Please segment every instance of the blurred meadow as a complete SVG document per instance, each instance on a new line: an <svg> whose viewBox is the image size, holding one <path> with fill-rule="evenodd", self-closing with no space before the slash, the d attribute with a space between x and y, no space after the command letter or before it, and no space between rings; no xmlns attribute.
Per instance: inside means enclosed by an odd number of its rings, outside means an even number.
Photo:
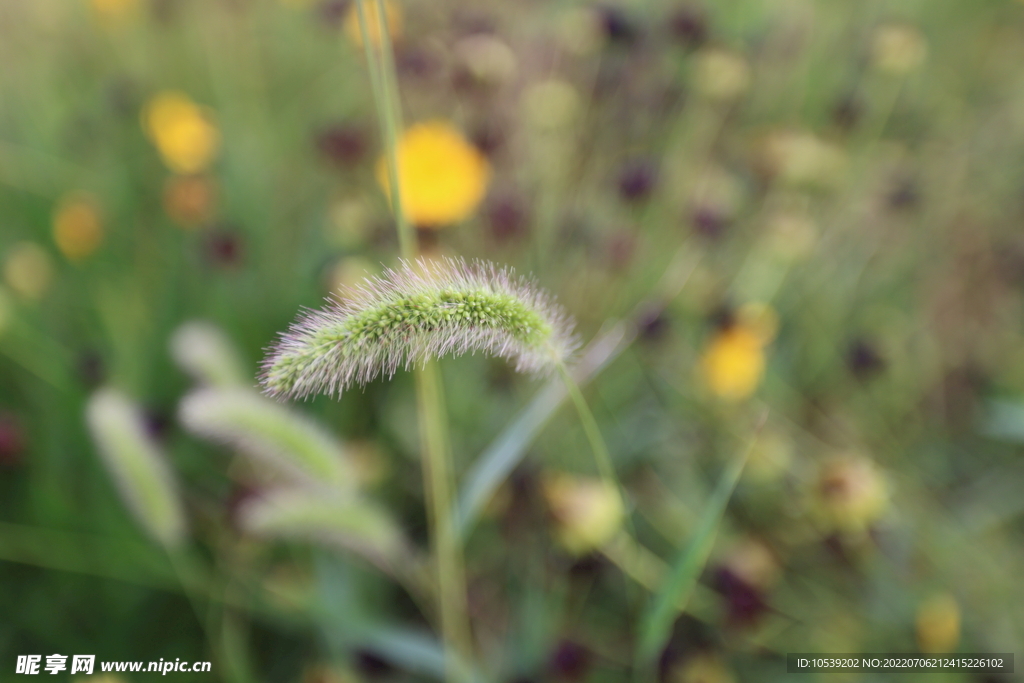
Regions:
<svg viewBox="0 0 1024 683"><path fill-rule="evenodd" d="M0 0L0 667L10 681L18 654L95 654L98 660L211 660L212 673L170 673L175 680L235 683L562 683L781 681L788 652L1024 652L1024 2L1012 0L609 0L605 3L562 0ZM575 321L580 348L566 363L583 396L556 372L530 374L484 352L444 358L421 375L404 369L333 396L273 400L260 394L261 361L301 311L396 265L413 251L432 263L460 257L511 267L550 294ZM1012 675L904 672L899 680L1001 682ZM401 244L387 189L395 182L416 244ZM450 444L451 476L424 459L431 435ZM71 675L59 680L130 683L156 674ZM894 674L804 675L811 679L890 680Z"/></svg>

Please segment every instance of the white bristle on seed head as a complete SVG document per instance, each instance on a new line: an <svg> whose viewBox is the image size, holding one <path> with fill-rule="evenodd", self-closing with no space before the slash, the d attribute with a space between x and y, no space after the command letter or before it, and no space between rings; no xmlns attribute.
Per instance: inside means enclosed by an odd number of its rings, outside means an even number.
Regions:
<svg viewBox="0 0 1024 683"><path fill-rule="evenodd" d="M177 546L184 540L186 529L185 518L174 477L161 450L147 432L142 414L135 404L117 390L107 388L98 390L89 399L86 410L86 421L104 464L126 504L141 526L156 540L167 547Z"/></svg>
<svg viewBox="0 0 1024 683"><path fill-rule="evenodd" d="M340 443L327 431L301 414L260 395L251 389L235 388L204 388L192 392L183 399L179 408L179 418L187 430L195 435L232 446L245 455L295 480L307 483L327 484L345 490L354 490L356 477Z"/></svg>
<svg viewBox="0 0 1024 683"><path fill-rule="evenodd" d="M267 394L301 398L316 393L336 395L352 387L431 359L480 351L512 361L518 371L533 372L547 370L566 360L577 347L570 317L542 290L510 270L487 262L447 258L439 261L402 262L400 266L343 291L326 309L304 312L270 351L263 365L261 382Z"/></svg>

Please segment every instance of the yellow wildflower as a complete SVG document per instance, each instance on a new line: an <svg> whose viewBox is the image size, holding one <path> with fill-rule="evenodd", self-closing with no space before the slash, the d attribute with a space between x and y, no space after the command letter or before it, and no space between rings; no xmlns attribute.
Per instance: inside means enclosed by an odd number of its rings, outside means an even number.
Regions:
<svg viewBox="0 0 1024 683"><path fill-rule="evenodd" d="M359 679L350 671L323 665L316 665L307 668L303 672L302 683L356 683Z"/></svg>
<svg viewBox="0 0 1024 683"><path fill-rule="evenodd" d="M490 164L484 156L446 121L431 121L414 125L407 130L398 143L398 175L403 209L410 222L421 227L439 227L457 222L467 217L483 199L491 174ZM382 157L377 164L377 178L386 192L390 192L386 161Z"/></svg>
<svg viewBox="0 0 1024 683"><path fill-rule="evenodd" d="M843 148L808 131L788 130L781 129L770 132L760 142L757 151L759 157L758 163L767 174L777 178L785 184L793 186L828 187L841 181L847 169L847 157Z"/></svg>
<svg viewBox="0 0 1024 683"><path fill-rule="evenodd" d="M956 600L951 595L941 594L932 597L922 603L917 610L916 619L916 638L921 652L938 654L952 652L960 641L960 610Z"/></svg>
<svg viewBox="0 0 1024 683"><path fill-rule="evenodd" d="M208 112L183 93L172 91L163 91L148 102L143 113L142 122L144 130L157 149L166 165L173 171L180 174L194 174L206 169L216 157L220 144L220 133Z"/></svg>
<svg viewBox="0 0 1024 683"><path fill-rule="evenodd" d="M556 523L556 537L560 544L573 554L581 555L601 547L615 535L622 525L624 512L620 495L615 486L600 479L573 476L566 474L554 474L545 478L543 482L543 493L550 507Z"/></svg>
<svg viewBox="0 0 1024 683"><path fill-rule="evenodd" d="M365 0L364 5L367 27L371 42L374 46L380 46L383 36L383 30L381 17L376 0ZM399 6L390 0L384 0L384 17L390 38L395 41L402 35L403 17ZM354 0L350 3L344 25L344 29L349 38L358 46L363 46L363 40L358 9L358 0Z"/></svg>
<svg viewBox="0 0 1024 683"><path fill-rule="evenodd" d="M67 197L58 205L53 218L53 232L56 245L66 258L72 261L82 260L94 252L103 239L103 225L97 202L92 196L85 194L75 194Z"/></svg>
<svg viewBox="0 0 1024 683"><path fill-rule="evenodd" d="M904 75L912 71L923 63L927 56L928 48L925 39L917 29L911 26L897 25L884 25L877 29L874 36L872 48L872 57L875 67L882 71L897 75Z"/></svg>
<svg viewBox="0 0 1024 683"><path fill-rule="evenodd" d="M48 289L53 277L53 268L52 261L46 250L33 242L19 242L9 249L4 262L4 278L9 288L25 299L36 300L42 297Z"/></svg>
<svg viewBox="0 0 1024 683"><path fill-rule="evenodd" d="M203 175L191 175L189 176L173 176L164 184L163 199L164 210L174 222L185 228L193 228L212 219L216 203L217 185L211 178Z"/></svg>
<svg viewBox="0 0 1024 683"><path fill-rule="evenodd" d="M701 652L692 657L685 659L681 663L670 668L668 676L669 683L735 683L736 677L719 656L709 652Z"/></svg>
<svg viewBox="0 0 1024 683"><path fill-rule="evenodd" d="M100 17L105 20L118 20L128 15L136 10L138 6L138 0L91 0L91 5L94 12Z"/></svg>
<svg viewBox="0 0 1024 683"><path fill-rule="evenodd" d="M712 340L702 356L701 369L707 385L714 394L726 400L737 401L747 398L755 391L761 380L765 369L764 341L760 332L741 325L733 325L718 333Z"/></svg>
<svg viewBox="0 0 1024 683"><path fill-rule="evenodd" d="M375 217L369 204L361 198L344 198L333 202L329 210L330 220L326 224L326 238L333 246L349 250L361 248L370 240L374 225Z"/></svg>
<svg viewBox="0 0 1024 683"><path fill-rule="evenodd" d="M349 256L341 258L329 265L325 273L324 286L329 293L335 293L345 289L356 287L361 284L369 277L378 273L380 268L370 261L360 256Z"/></svg>
<svg viewBox="0 0 1024 683"><path fill-rule="evenodd" d="M522 97L525 119L530 126L539 131L557 131L567 128L579 117L582 107L579 95L574 87L568 82L557 79L549 79L530 85L524 92Z"/></svg>
<svg viewBox="0 0 1024 683"><path fill-rule="evenodd" d="M741 55L717 48L707 48L696 55L695 72L694 77L696 89L708 99L716 101L727 101L735 99L748 89L751 81L751 72L748 63Z"/></svg>
<svg viewBox="0 0 1024 683"><path fill-rule="evenodd" d="M824 463L819 471L812 496L811 511L825 530L856 534L862 533L882 516L888 504L889 492L887 481L875 463L867 457L854 454L834 458Z"/></svg>

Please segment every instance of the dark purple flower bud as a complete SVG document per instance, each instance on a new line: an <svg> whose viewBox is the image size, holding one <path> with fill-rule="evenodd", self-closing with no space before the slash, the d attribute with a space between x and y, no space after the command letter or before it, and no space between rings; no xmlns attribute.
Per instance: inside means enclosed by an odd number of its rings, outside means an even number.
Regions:
<svg viewBox="0 0 1024 683"><path fill-rule="evenodd" d="M20 423L12 413L0 413L0 466L7 467L12 467L20 464L26 445L24 433Z"/></svg>
<svg viewBox="0 0 1024 683"><path fill-rule="evenodd" d="M242 236L239 230L229 225L212 228L205 241L205 254L209 262L216 266L227 267L237 267L241 263L244 251L243 246Z"/></svg>
<svg viewBox="0 0 1024 683"><path fill-rule="evenodd" d="M367 153L369 145L368 137L365 130L358 126L347 124L339 124L325 128L316 135L315 146L321 154L339 168L346 168L356 165L364 159Z"/></svg>
<svg viewBox="0 0 1024 683"><path fill-rule="evenodd" d="M485 212L491 235L495 241L502 244L524 238L528 232L530 218L527 211L526 203L518 195L504 194L495 197L488 202Z"/></svg>
<svg viewBox="0 0 1024 683"><path fill-rule="evenodd" d="M700 9L690 6L685 6L678 9L668 17L668 29L673 39L686 49L691 50L699 48L706 42L708 33L707 22L704 13Z"/></svg>
<svg viewBox="0 0 1024 683"><path fill-rule="evenodd" d="M638 315L636 322L640 337L646 341L655 341L663 337L669 327L669 323L662 306L650 306Z"/></svg>
<svg viewBox="0 0 1024 683"><path fill-rule="evenodd" d="M625 46L631 46L639 40L640 30L631 18L621 8L609 7L598 8L600 25L610 43Z"/></svg>
<svg viewBox="0 0 1024 683"><path fill-rule="evenodd" d="M863 113L863 107L859 101L854 96L849 96L838 101L834 106L832 112L832 118L836 125L844 130L850 131L858 125Z"/></svg>
<svg viewBox="0 0 1024 683"><path fill-rule="evenodd" d="M619 175L618 184L620 196L627 201L640 201L646 199L654 188L657 178L657 171L652 161L645 159L639 159L628 162L622 169Z"/></svg>
<svg viewBox="0 0 1024 683"><path fill-rule="evenodd" d="M339 27L348 10L351 0L326 0L321 3L317 9L317 13L324 25L328 28L333 30Z"/></svg>
<svg viewBox="0 0 1024 683"><path fill-rule="evenodd" d="M628 266L636 250L636 240L630 231L624 230L620 230L610 237L607 245L609 264L612 270L621 270Z"/></svg>
<svg viewBox="0 0 1024 683"><path fill-rule="evenodd" d="M730 330L736 323L736 312L733 306L727 303L722 303L713 310L708 317L709 323L715 330L720 331Z"/></svg>
<svg viewBox="0 0 1024 683"><path fill-rule="evenodd" d="M898 182L888 195L887 200L888 205L894 210L911 210L917 207L920 201L920 196L916 184L912 181L908 179Z"/></svg>
<svg viewBox="0 0 1024 683"><path fill-rule="evenodd" d="M847 366L852 374L860 379L867 379L876 375L885 369L885 362L873 344L863 339L857 339L850 344L846 356Z"/></svg>
<svg viewBox="0 0 1024 683"><path fill-rule="evenodd" d="M591 653L581 645L564 639L559 644L552 655L550 662L550 669L556 680L567 681L574 681L583 680L590 668L592 657Z"/></svg>
<svg viewBox="0 0 1024 683"><path fill-rule="evenodd" d="M493 157L505 147L505 136L503 131L499 126L484 124L473 131L470 136L471 142L484 154L489 157Z"/></svg>
<svg viewBox="0 0 1024 683"><path fill-rule="evenodd" d="M390 663L372 651L365 649L360 649L355 652L355 666L356 670L368 679L375 680L383 678L389 675L394 670Z"/></svg>
<svg viewBox="0 0 1024 683"><path fill-rule="evenodd" d="M97 387L102 384L105 377L105 369L102 357L97 352L89 350L83 353L79 356L76 367L78 376L83 385L91 389Z"/></svg>
<svg viewBox="0 0 1024 683"><path fill-rule="evenodd" d="M767 605L759 590L745 581L728 568L720 567L714 574L714 588L725 598L727 621L739 625L750 625L757 621L767 610Z"/></svg>
<svg viewBox="0 0 1024 683"><path fill-rule="evenodd" d="M718 210L711 207L698 207L694 212L692 216L692 223L695 230L700 236L713 241L721 238L724 232L728 222L725 216Z"/></svg>
<svg viewBox="0 0 1024 683"><path fill-rule="evenodd" d="M397 72L401 77L416 80L428 80L437 76L442 70L441 61L436 53L426 47L414 45L406 45L396 50L395 61Z"/></svg>

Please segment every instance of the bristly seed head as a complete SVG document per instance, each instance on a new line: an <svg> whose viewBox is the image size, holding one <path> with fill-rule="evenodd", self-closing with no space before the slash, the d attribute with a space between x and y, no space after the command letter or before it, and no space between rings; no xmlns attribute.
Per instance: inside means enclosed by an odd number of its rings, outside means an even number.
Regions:
<svg viewBox="0 0 1024 683"><path fill-rule="evenodd" d="M261 382L267 394L295 398L320 393L339 395L353 385L366 383L381 375L391 377L400 366L406 369L432 358L478 351L513 360L518 371L542 371L564 361L577 347L570 318L542 291L510 270L488 262L446 258L442 261L402 262L400 266L343 292L327 309L305 312L270 350L263 364Z"/></svg>

